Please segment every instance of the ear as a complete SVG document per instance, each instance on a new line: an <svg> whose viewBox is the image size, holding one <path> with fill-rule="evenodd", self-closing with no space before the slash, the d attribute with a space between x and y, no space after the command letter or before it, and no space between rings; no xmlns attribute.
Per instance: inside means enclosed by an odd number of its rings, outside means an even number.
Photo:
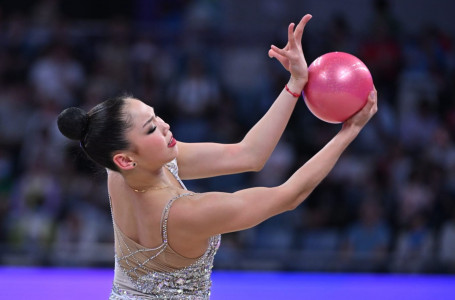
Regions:
<svg viewBox="0 0 455 300"><path fill-rule="evenodd" d="M130 170L134 168L135 167L133 163L134 163L133 159L128 155L125 153L119 153L114 155L113 160L120 170Z"/></svg>

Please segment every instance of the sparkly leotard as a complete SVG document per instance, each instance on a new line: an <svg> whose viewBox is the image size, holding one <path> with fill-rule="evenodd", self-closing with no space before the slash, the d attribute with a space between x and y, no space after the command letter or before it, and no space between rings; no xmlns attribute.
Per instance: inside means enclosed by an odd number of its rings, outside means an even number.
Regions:
<svg viewBox="0 0 455 300"><path fill-rule="evenodd" d="M179 299L190 300L209 299L210 295L211 279L210 279L214 256L219 247L221 236L217 235L210 238L209 245L205 253L200 258L187 258L180 255L173 250L168 243L167 226L169 211L173 203L181 197L191 197L194 193L185 193L170 199L164 209L161 222L162 244L155 248L146 248L127 237L118 227L113 219L115 239L115 272L113 286L109 300L123 300L130 299L134 300L149 299ZM178 176L177 162L174 160L166 166L182 186L186 189Z"/></svg>

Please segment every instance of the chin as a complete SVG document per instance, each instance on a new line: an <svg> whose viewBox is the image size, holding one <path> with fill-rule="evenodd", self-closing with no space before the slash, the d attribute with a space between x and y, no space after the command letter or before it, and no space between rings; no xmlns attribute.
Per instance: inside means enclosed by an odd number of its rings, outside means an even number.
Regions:
<svg viewBox="0 0 455 300"><path fill-rule="evenodd" d="M174 155L175 153L175 159L178 155L179 151L178 144L177 144L173 147L172 148Z"/></svg>
<svg viewBox="0 0 455 300"><path fill-rule="evenodd" d="M169 160L168 162L173 161L171 160L177 159L178 155L178 151L176 151L175 155L172 155L172 156Z"/></svg>

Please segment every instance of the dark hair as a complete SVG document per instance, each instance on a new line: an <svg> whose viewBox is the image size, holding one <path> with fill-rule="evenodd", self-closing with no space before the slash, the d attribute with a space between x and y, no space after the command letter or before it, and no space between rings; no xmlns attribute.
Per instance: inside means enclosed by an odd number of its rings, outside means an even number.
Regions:
<svg viewBox="0 0 455 300"><path fill-rule="evenodd" d="M79 140L81 147L88 157L97 163L107 168L116 171L120 171L113 161L113 156L116 151L129 149L130 144L126 137L126 132L132 125L130 115L124 111L127 98L132 98L129 96L122 96L114 99L107 100L97 105L88 112L76 107L67 108L59 114L57 122L60 132L69 139L75 140Z"/></svg>

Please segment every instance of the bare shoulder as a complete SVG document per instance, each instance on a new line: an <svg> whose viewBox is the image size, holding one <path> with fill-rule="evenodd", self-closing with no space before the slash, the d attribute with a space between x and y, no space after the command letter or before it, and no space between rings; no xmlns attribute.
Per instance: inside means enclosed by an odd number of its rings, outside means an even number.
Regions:
<svg viewBox="0 0 455 300"><path fill-rule="evenodd" d="M206 251L210 237L214 235L214 231L205 230L214 226L213 218L219 209L211 206L225 197L223 193L211 192L209 193L195 193L179 198L173 203L168 215L167 226L169 235L168 240L171 247L180 254L188 258L198 257Z"/></svg>
<svg viewBox="0 0 455 300"><path fill-rule="evenodd" d="M210 220L215 215L221 212L224 206L219 204L229 201L230 194L219 192L208 192L204 193L192 193L186 197L182 197L175 202L170 213L174 219L175 224L189 232L193 230L197 230L198 227L208 225L206 221Z"/></svg>

